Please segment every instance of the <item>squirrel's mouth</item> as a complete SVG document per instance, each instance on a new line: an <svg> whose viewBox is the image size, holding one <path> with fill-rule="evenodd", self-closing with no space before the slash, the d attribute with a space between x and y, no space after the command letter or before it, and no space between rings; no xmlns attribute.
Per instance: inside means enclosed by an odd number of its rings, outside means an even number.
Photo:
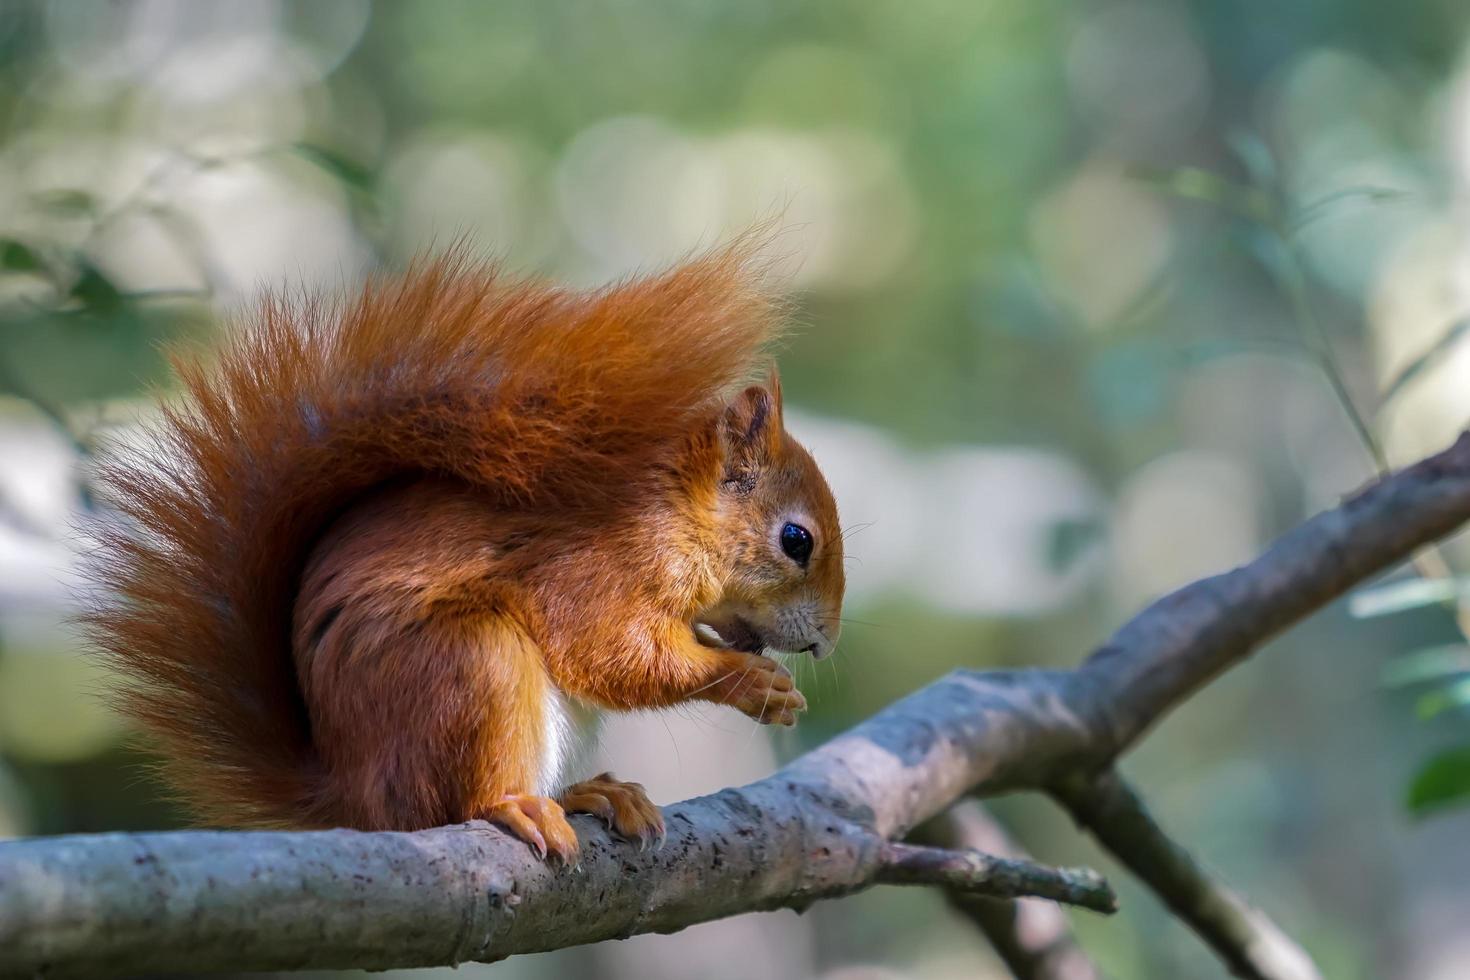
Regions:
<svg viewBox="0 0 1470 980"><path fill-rule="evenodd" d="M714 631L725 646L745 653L762 654L769 645L765 638L755 626L740 616L734 615L728 619L715 622L704 621L703 625Z"/></svg>

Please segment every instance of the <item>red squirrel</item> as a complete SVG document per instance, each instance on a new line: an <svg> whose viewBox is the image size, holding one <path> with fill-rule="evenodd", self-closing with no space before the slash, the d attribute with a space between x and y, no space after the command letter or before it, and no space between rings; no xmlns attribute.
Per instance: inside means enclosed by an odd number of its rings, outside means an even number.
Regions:
<svg viewBox="0 0 1470 980"><path fill-rule="evenodd" d="M844 584L841 537L833 495L810 455L784 431L779 381L746 386L779 329L780 308L759 281L748 241L706 255L665 273L586 293L511 278L455 253L369 284L349 299L268 297L214 359L174 358L185 397L165 409L150 450L104 464L100 485L122 518L104 531L94 571L104 589L87 625L123 678L121 704L156 739L169 783L208 823L232 826L409 830L478 819L498 824L546 856L570 861L579 846L566 812L592 812L628 839L661 838L663 817L639 786L604 774L568 786L572 719L584 706L632 711L698 700L733 706L761 723L792 725L806 701L766 648L826 656L838 640Z"/></svg>

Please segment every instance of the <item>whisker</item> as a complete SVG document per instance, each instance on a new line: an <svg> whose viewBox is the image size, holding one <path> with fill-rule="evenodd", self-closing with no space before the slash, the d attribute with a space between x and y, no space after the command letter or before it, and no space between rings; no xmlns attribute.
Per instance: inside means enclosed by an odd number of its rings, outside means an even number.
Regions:
<svg viewBox="0 0 1470 980"><path fill-rule="evenodd" d="M737 670L732 670L702 686L697 688L685 695L685 699L687 700L700 693L722 683L736 674ZM738 670L742 675L748 674L751 668L747 667L743 667Z"/></svg>
<svg viewBox="0 0 1470 980"><path fill-rule="evenodd" d="M678 741L672 734L672 730L669 726L668 721L663 712L656 712L659 719L665 728L676 757L676 771L682 775L683 771L682 764L682 756L679 750Z"/></svg>
<svg viewBox="0 0 1470 980"><path fill-rule="evenodd" d="M697 728L702 728L707 727L702 719L693 714L688 703L681 703L670 707L675 712L683 719L691 723Z"/></svg>
<svg viewBox="0 0 1470 980"><path fill-rule="evenodd" d="M850 678L844 672L839 672L836 661L837 659L837 654L835 650L833 656L829 658L831 670L834 682L834 687L840 690L842 681L847 679L849 692L852 689L852 684Z"/></svg>
<svg viewBox="0 0 1470 980"><path fill-rule="evenodd" d="M828 624L835 621L845 625L850 624L860 625L881 628L887 628L888 624L883 624L870 621L865 621L847 617L819 615L819 618L823 624Z"/></svg>
<svg viewBox="0 0 1470 980"><path fill-rule="evenodd" d="M724 717L724 713L717 713L713 717L708 713L697 711L690 705L684 712L684 717L693 722L703 730L718 732L724 734L736 734L739 730L720 723L715 719Z"/></svg>
<svg viewBox="0 0 1470 980"><path fill-rule="evenodd" d="M816 566L836 559L838 556L829 551L826 551L821 554L814 556L810 561L811 566ZM860 558L854 555L842 554L843 561L851 561L856 560L861 562Z"/></svg>
<svg viewBox="0 0 1470 980"><path fill-rule="evenodd" d="M698 710L695 706L690 706L689 717L698 721L703 728L724 734L733 735L737 734L742 730L738 727L721 723L720 719L729 719L737 722L742 722L746 719L743 713L731 715L730 713L717 711L711 712Z"/></svg>

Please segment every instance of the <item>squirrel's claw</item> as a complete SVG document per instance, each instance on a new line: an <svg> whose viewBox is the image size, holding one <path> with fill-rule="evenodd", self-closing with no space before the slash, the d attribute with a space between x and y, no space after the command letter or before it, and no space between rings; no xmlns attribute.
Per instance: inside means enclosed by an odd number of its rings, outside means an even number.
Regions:
<svg viewBox="0 0 1470 980"><path fill-rule="evenodd" d="M555 801L545 797L526 794L512 794L493 804L485 815L485 819L500 826L532 847L540 859L551 858L563 866L571 865L578 855L579 845L575 832L566 819L563 808Z"/></svg>
<svg viewBox="0 0 1470 980"><path fill-rule="evenodd" d="M592 814L600 818L622 837L639 843L641 852L651 843L661 843L666 832L661 811L648 797L641 784L617 780L611 773L603 773L595 777L567 788L560 797L561 806L569 812L583 812Z"/></svg>

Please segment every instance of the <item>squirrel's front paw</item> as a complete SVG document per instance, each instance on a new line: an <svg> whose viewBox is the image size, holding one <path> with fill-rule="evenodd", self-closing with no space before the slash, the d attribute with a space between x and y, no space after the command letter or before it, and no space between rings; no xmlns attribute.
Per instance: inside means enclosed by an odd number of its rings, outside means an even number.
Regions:
<svg viewBox="0 0 1470 980"><path fill-rule="evenodd" d="M723 667L725 674L713 686L711 700L734 707L763 724L795 725L797 713L807 708L805 697L795 688L793 678L784 666L765 656L729 651Z"/></svg>
<svg viewBox="0 0 1470 980"><path fill-rule="evenodd" d="M484 816L489 822L497 824L528 844L543 858L549 857L566 866L575 861L579 848L577 835L566 819L562 805L548 798L531 794L510 794L490 806Z"/></svg>

